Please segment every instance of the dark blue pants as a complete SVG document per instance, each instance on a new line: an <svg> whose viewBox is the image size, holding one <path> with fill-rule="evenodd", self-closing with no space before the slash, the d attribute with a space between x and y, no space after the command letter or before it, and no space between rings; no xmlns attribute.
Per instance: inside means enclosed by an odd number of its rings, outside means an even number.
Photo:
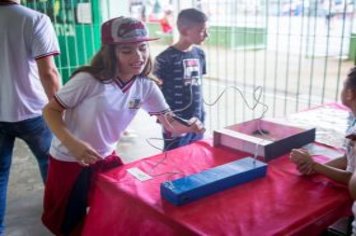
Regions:
<svg viewBox="0 0 356 236"><path fill-rule="evenodd" d="M200 140L203 138L203 134L188 133L185 135L180 137L176 137L172 138L168 135L164 133L163 132L164 144L164 151L166 151L174 149L191 143L195 141Z"/></svg>
<svg viewBox="0 0 356 236"><path fill-rule="evenodd" d="M13 150L15 139L19 138L26 142L37 160L43 182L45 182L47 176L48 158L48 154L52 139L52 134L41 116L18 122L0 122L0 235L4 235L4 219L6 207L6 198L9 176Z"/></svg>

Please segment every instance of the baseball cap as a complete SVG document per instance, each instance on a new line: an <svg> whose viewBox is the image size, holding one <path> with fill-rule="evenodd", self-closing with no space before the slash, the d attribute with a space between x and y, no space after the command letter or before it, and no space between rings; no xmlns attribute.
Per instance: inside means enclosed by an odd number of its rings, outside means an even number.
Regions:
<svg viewBox="0 0 356 236"><path fill-rule="evenodd" d="M160 39L158 38L150 38L147 28L143 22L135 18L129 17L119 16L121 17L114 18L104 22L101 28L101 36L102 44L112 44L131 43L135 43L139 42L150 41Z"/></svg>

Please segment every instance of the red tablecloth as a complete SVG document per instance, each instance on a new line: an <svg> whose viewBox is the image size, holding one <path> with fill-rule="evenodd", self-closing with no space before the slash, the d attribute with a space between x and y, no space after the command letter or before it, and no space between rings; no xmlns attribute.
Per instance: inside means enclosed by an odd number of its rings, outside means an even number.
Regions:
<svg viewBox="0 0 356 236"><path fill-rule="evenodd" d="M226 149L212 147L211 141L201 141L194 144L168 152L166 157L162 154L131 163L98 176L90 210L84 226L84 235L252 235L316 235L341 216L349 213L351 208L351 201L346 187L337 184L321 176L306 177L300 176L295 167L289 160L287 155L268 162L267 176L229 189L209 196L178 208L160 197L160 182L188 175L247 156L247 154ZM141 182L128 173L127 168L138 167L145 172L155 176L152 180Z"/></svg>

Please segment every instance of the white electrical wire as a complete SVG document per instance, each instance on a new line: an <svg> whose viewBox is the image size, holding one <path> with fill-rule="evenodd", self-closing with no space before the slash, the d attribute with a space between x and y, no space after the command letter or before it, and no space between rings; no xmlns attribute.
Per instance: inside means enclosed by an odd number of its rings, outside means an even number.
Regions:
<svg viewBox="0 0 356 236"><path fill-rule="evenodd" d="M266 112L267 112L269 107L265 104L261 102L263 90L261 86L257 86L253 91L253 96L254 102L251 106L247 101L245 96L239 88L234 86L229 86L224 89L214 102L210 103L206 102L203 97L204 104L208 106L213 106L220 100L223 95L228 89L232 88L239 92L245 104L249 109L254 111L259 104L264 108L262 114L258 119L261 120ZM155 168L165 161L168 157L167 152L156 146L149 141L152 140L165 140L161 138L147 138L146 141L150 146L158 150L162 150L164 155L162 159L155 163L147 173L152 177L157 177L165 175L169 175L169 178L174 175L179 174L185 174L181 171L172 171L155 174L154 173ZM192 84L190 87L190 101L188 105L180 109L174 110L172 113L182 111L190 107L193 101L192 94ZM258 147L261 143L256 143L256 147L254 155L254 164L257 159L258 153ZM268 137L261 128L259 122L258 127L259 133L263 136ZM174 130L174 127L168 121L166 112L165 117L168 123ZM128 180L124 181L118 181L118 183L131 182ZM168 140L175 140L174 139L165 139ZM172 145L173 143L169 144ZM171 182L171 180L168 181Z"/></svg>
<svg viewBox="0 0 356 236"><path fill-rule="evenodd" d="M257 130L261 136L267 138L271 139L271 137L266 134L261 128L261 120L269 108L266 104L261 101L263 93L263 89L262 86L257 86L253 91L253 100L252 104L249 104L244 94L241 89L235 86L228 86L224 88L224 89L213 102L207 102L203 97L203 103L208 106L213 106L217 104L217 103L228 89L233 89L239 93L244 103L250 110L254 111L258 105L261 105L263 108L261 115L258 119L258 125ZM162 151L164 153L164 157L154 165L151 169L150 173L152 173L155 168L167 159L167 152L153 145L149 140L169 140L171 141L175 139L151 138L147 138L146 141L148 144L157 149ZM190 89L190 99L189 103L185 107L172 111L173 113L183 111L191 106L193 102L193 98L192 94L193 94L192 88L193 84L191 84ZM263 141L266 141L262 138L261 141L256 144L254 153L253 157L255 165L258 156L258 148ZM168 124L174 130L175 128L169 122L167 117L168 113L167 112L164 116ZM169 144L172 145L173 143ZM173 172L168 172L171 173Z"/></svg>
<svg viewBox="0 0 356 236"><path fill-rule="evenodd" d="M262 130L261 125L261 121L268 110L270 108L265 103L261 102L262 94L263 94L263 90L262 86L258 86L254 88L253 93L253 101L252 105L248 103L247 99L246 98L241 89L235 86L227 86L219 95L215 101L211 102L212 103L206 102L203 98L204 104L205 104L209 106L214 106L221 98L224 93L229 89L233 89L239 93L245 105L252 111L254 111L259 104L263 107L263 110L260 117L256 118L258 119L257 130L262 137L273 140L273 138L272 138L266 134L264 130ZM255 144L255 150L253 155L254 163L255 164L258 157L258 148L265 139L260 139L262 140Z"/></svg>

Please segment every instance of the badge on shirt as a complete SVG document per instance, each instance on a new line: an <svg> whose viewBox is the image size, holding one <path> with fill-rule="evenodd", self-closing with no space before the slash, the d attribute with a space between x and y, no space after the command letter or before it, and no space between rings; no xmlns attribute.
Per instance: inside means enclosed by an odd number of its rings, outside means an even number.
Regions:
<svg viewBox="0 0 356 236"><path fill-rule="evenodd" d="M129 103L128 108L131 109L139 109L141 106L141 99L139 98L133 98L133 99L129 101Z"/></svg>
<svg viewBox="0 0 356 236"><path fill-rule="evenodd" d="M195 58L190 58L192 59L185 59L183 60L184 78L184 85L191 85L189 84L195 85L199 85L200 71L200 65L199 60Z"/></svg>

